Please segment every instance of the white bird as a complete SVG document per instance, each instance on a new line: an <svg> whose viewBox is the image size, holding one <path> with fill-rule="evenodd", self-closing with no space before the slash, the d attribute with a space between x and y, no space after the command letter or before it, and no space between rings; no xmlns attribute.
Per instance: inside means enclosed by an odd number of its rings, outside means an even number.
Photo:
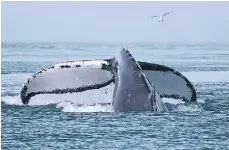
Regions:
<svg viewBox="0 0 229 150"><path fill-rule="evenodd" d="M158 18L158 21L161 22L163 21L164 16L168 15L169 14L173 12L168 12L160 16L152 16L148 18Z"/></svg>

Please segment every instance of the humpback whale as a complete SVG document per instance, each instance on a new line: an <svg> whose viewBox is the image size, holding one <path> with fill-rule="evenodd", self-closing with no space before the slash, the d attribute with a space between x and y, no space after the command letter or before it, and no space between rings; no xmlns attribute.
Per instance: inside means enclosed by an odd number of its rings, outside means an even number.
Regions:
<svg viewBox="0 0 229 150"><path fill-rule="evenodd" d="M196 92L194 87L189 80L180 73L171 68L162 65L139 61L136 61L127 48L122 48L116 57L102 60L88 60L70 61L56 64L41 70L32 75L32 77L28 78L25 83L24 83L20 92L20 97L23 104L29 104L33 97L44 94L44 95L74 93L81 93L92 90L97 90L114 84L113 91L106 91L105 93L112 96L110 103L116 112L125 111L148 111L161 112L168 111L161 98L165 97L177 99L180 99L188 103L196 101Z"/></svg>

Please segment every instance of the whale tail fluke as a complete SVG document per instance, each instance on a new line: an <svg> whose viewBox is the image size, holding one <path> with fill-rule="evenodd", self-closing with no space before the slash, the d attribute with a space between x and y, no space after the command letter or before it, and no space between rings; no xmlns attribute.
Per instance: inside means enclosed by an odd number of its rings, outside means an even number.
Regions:
<svg viewBox="0 0 229 150"><path fill-rule="evenodd" d="M47 68L42 69L41 71L37 72L25 81L20 92L21 99L24 104L29 104L32 97L43 94L47 95L56 94L68 94L89 92L98 89L102 89L115 83L115 79L113 71L112 63L114 60L114 58L111 59L101 60L88 60L70 61L56 64ZM145 86L144 90L141 91L141 93L150 93L151 90L156 90L157 94L153 97L181 99L186 102L196 102L196 92L194 87L190 81L184 76L179 72L173 69L166 66L146 62L136 61L127 49L123 49L120 53L119 57L116 58L120 64L117 65L122 65L120 69L124 68L124 70L118 70L118 72L123 77L119 79L125 80L122 84L126 82L133 83L127 80L137 79L135 82L140 83L140 86ZM106 91L105 92L108 95L112 95L113 91L118 89ZM117 81L117 84L120 84L120 81ZM135 86L135 90L139 89ZM152 104L147 102L146 104ZM110 103L113 101L109 101ZM133 86L138 84L132 85Z"/></svg>

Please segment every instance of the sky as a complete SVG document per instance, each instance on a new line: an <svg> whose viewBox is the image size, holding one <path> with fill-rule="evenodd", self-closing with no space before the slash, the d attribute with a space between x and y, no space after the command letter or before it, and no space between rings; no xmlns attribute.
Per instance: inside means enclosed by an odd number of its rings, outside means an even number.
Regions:
<svg viewBox="0 0 229 150"><path fill-rule="evenodd" d="M33 41L42 42L229 42L229 2L117 2L46 2L2 2L1 15L2 42L10 41L29 42ZM159 22L155 19L149 19L150 16L162 14L169 11L173 13L164 17L164 22Z"/></svg>

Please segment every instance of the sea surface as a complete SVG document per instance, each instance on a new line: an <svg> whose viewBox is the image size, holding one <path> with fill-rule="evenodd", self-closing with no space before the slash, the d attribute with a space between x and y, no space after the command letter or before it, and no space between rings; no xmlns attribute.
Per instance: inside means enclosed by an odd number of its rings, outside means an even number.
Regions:
<svg viewBox="0 0 229 150"><path fill-rule="evenodd" d="M229 149L229 43L184 43L180 44L168 43L44 43L5 43L3 42L1 46L1 124L1 135L2 149L29 149L33 150L40 149L110 149L138 150L146 149L150 150L155 149L215 149L224 150ZM173 110L168 113L136 112L126 113L114 113L109 106L85 106L77 107L64 101L56 104L50 104L42 105L38 103L31 106L23 106L18 95L24 81L34 73L45 67L61 62L72 60L91 59L102 59L114 57L121 47L127 47L137 60L146 61L166 65L179 71L189 79L193 84L197 92L197 98L198 104L194 105L185 105L181 103L173 103Z"/></svg>

